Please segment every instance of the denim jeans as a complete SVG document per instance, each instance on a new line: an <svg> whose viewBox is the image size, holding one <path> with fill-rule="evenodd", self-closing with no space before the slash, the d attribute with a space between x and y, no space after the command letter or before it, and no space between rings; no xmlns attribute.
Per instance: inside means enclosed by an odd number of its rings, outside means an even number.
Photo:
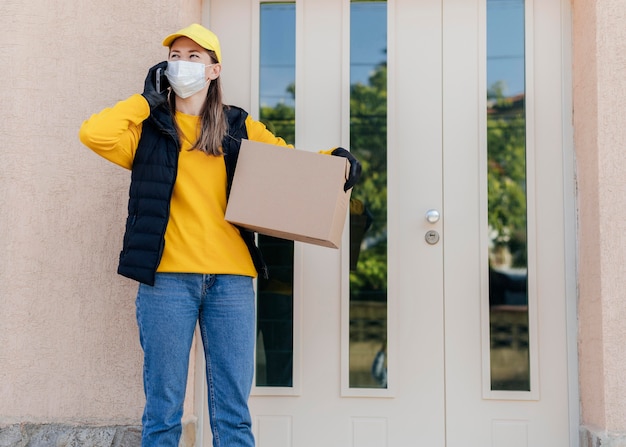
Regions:
<svg viewBox="0 0 626 447"><path fill-rule="evenodd" d="M157 273L154 287L141 284L137 293L136 309L141 345L144 352L144 368L143 377L146 403L142 420L142 447L177 447L181 433L181 426L190 352L195 326L199 322L206 361L206 376L208 388L208 405L214 447L254 447L248 404L248 399L252 383L254 362L255 322L254 296L252 278L246 276L163 273Z"/></svg>

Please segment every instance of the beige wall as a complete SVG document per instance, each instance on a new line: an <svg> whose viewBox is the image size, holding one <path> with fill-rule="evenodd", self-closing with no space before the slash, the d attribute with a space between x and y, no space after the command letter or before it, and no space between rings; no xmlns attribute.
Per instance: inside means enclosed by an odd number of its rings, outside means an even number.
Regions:
<svg viewBox="0 0 626 447"><path fill-rule="evenodd" d="M167 56L160 40L168 33L201 18L201 0L83 0L77 1L1 0L0 52L1 68L0 149L0 232L2 239L0 267L0 425L18 422L138 424L143 404L141 357L134 314L135 283L115 274L124 221L129 174L96 156L78 142L77 133L81 122L92 113L142 89L147 69Z"/></svg>
<svg viewBox="0 0 626 447"><path fill-rule="evenodd" d="M626 435L626 276L626 114L624 110L626 100L626 2L622 0L574 0L574 121L578 179L579 235L579 341L580 385L583 424Z"/></svg>

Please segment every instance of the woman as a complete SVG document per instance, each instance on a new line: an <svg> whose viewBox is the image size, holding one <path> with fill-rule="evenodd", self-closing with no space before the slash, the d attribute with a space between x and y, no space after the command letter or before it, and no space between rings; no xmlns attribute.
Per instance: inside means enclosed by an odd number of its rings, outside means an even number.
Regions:
<svg viewBox="0 0 626 447"><path fill-rule="evenodd" d="M84 144L108 160L132 171L128 216L118 272L140 282L136 300L136 312L144 358L144 386L146 401L142 422L142 446L178 446L180 435L190 349L195 326L199 322L205 354L210 419L215 447L254 446L247 401L252 383L255 333L253 278L260 272L266 276L266 269L251 232L236 227L223 219L241 138L285 146L285 141L275 136L240 108L223 105L220 83L221 51L217 36L202 26L194 24L164 38L163 45L169 48L168 59L149 69L143 91L89 118L81 127L80 138ZM357 181L361 167L348 151L338 148L327 152L348 158L351 168L346 191Z"/></svg>

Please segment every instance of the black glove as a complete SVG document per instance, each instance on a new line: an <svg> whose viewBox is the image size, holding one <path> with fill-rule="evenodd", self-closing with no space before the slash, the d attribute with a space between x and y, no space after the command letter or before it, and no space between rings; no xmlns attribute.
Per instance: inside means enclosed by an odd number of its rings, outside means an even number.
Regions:
<svg viewBox="0 0 626 447"><path fill-rule="evenodd" d="M156 89L156 75L159 68L161 69L161 73L164 72L167 66L167 61L163 61L149 69L148 74L145 80L142 96L147 100L151 109L153 109L165 103L167 100L168 91L167 90L167 85L161 85L162 91L160 94Z"/></svg>
<svg viewBox="0 0 626 447"><path fill-rule="evenodd" d="M343 148L339 147L331 151L331 155L343 157L347 159L350 163L350 169L348 178L344 186L344 191L347 191L355 185L360 177L362 168L360 163L350 152Z"/></svg>

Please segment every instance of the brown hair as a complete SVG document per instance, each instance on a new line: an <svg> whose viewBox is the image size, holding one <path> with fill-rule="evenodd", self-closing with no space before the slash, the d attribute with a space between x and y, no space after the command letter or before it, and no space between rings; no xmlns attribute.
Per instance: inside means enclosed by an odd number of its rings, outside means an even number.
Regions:
<svg viewBox="0 0 626 447"><path fill-rule="evenodd" d="M220 78L211 80L205 101L200 113L200 133L198 138L190 150L199 150L204 152L208 155L213 155L217 156L222 155L222 141L228 131L228 126L222 101L222 92ZM175 95L170 94L170 110L173 116L176 110L175 103ZM211 50L207 50L213 63L218 63L215 52ZM180 135L180 129L175 123L178 134Z"/></svg>

